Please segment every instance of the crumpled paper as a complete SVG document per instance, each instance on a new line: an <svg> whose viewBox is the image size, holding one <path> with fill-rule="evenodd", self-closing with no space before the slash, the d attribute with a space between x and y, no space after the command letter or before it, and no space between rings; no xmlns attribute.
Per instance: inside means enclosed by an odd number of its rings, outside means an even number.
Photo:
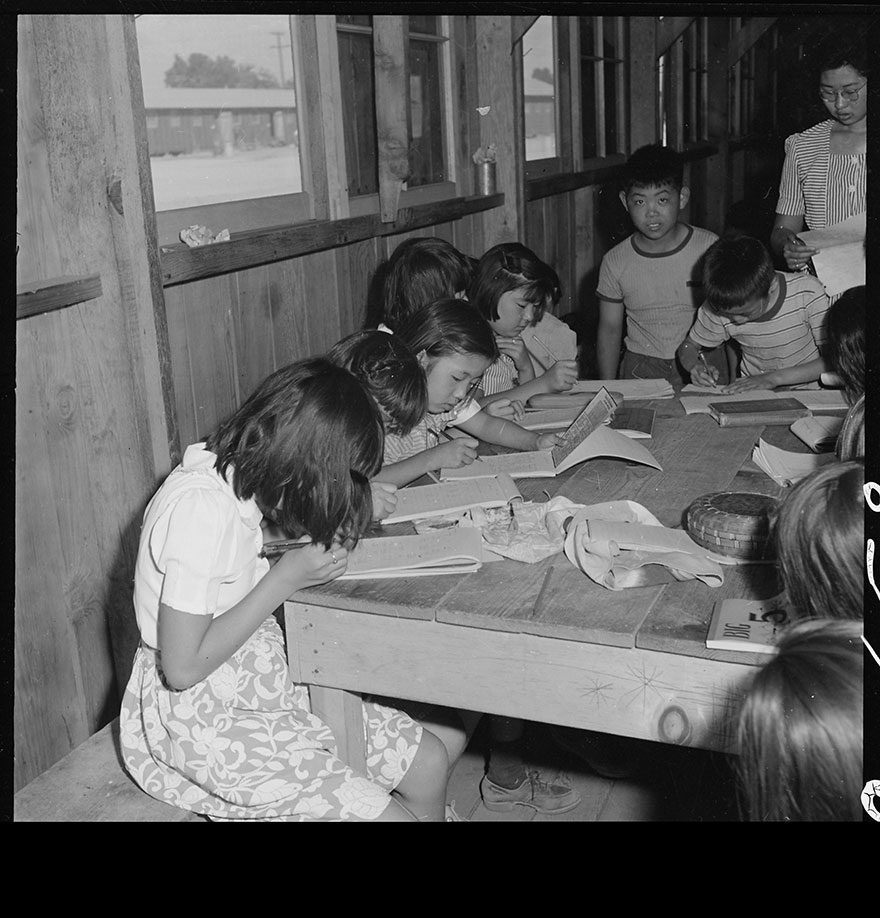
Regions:
<svg viewBox="0 0 880 918"><path fill-rule="evenodd" d="M496 144L490 144L484 148L481 146L472 154L472 158L475 163L478 164L486 162L496 162Z"/></svg>
<svg viewBox="0 0 880 918"><path fill-rule="evenodd" d="M578 510L565 527L564 553L572 563L600 585L612 590L643 585L640 568L652 564L662 565L678 580L697 579L711 587L719 587L723 582L722 566L683 531L666 528L644 507L632 501L622 500L588 506Z"/></svg>
<svg viewBox="0 0 880 918"><path fill-rule="evenodd" d="M474 524L480 528L484 543L490 551L511 559L528 563L535 563L562 551L565 536L564 527L565 521L584 507L563 497L555 497L545 502L514 502L508 507L495 509L473 508L469 511Z"/></svg>
<svg viewBox="0 0 880 918"><path fill-rule="evenodd" d="M215 235L212 231L205 226L201 225L192 225L180 231L179 236L180 240L185 243L188 247L196 247L230 240L230 234L228 229L223 229Z"/></svg>

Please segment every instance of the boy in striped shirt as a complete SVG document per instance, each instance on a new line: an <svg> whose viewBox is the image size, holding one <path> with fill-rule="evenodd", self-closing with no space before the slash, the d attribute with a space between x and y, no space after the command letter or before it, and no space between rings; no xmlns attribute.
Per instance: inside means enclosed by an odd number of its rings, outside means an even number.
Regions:
<svg viewBox="0 0 880 918"><path fill-rule="evenodd" d="M775 272L770 254L760 240L747 236L724 236L709 248L704 259L704 285L705 301L698 311L694 324L678 351L679 360L696 385L714 387L718 380L717 371L703 360L702 349L714 349L730 339L738 343L741 356L739 378L723 389L727 394L757 389L772 389L782 386L815 387L821 374L826 368L820 352L824 341L824 323L829 301L822 284L812 274Z"/></svg>

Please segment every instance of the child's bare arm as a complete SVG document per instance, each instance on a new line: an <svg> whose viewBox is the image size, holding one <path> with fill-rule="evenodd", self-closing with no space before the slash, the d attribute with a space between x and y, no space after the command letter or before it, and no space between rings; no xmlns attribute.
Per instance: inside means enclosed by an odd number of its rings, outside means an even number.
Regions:
<svg viewBox="0 0 880 918"><path fill-rule="evenodd" d="M599 298L599 320L596 343L598 372L601 379L616 379L620 360L620 351L624 320L624 304L606 300Z"/></svg>
<svg viewBox="0 0 880 918"><path fill-rule="evenodd" d="M456 426L469 434L485 442L520 450L548 449L560 444L563 439L555 433L540 434L523 428L515 422L490 416L484 410Z"/></svg>
<svg viewBox="0 0 880 918"><path fill-rule="evenodd" d="M821 357L802 364L762 374L740 378L726 387L724 391L730 394L757 389L772 389L782 386L788 386L817 381L826 369L826 365Z"/></svg>
<svg viewBox="0 0 880 918"><path fill-rule="evenodd" d="M457 468L472 463L477 457L478 442L470 437L466 437L441 442L438 446L424 450L413 456L395 463L386 464L374 477L372 481L389 483L401 487L432 471L442 468Z"/></svg>

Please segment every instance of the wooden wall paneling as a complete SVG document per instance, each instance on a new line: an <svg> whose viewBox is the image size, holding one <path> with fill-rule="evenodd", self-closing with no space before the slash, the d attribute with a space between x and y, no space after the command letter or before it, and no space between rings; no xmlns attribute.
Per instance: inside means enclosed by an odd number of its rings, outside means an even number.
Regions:
<svg viewBox="0 0 880 918"><path fill-rule="evenodd" d="M40 80L35 54L32 16L20 14L17 18L18 39L17 84L17 154L18 158L17 181L16 241L19 248L16 258L18 284L63 275L62 259L57 232L57 226L52 217L49 159L40 96Z"/></svg>
<svg viewBox="0 0 880 918"><path fill-rule="evenodd" d="M344 337L363 328L367 317L367 307L370 288L370 284L378 266L377 244L373 239L355 243L336 250L339 287L340 336Z"/></svg>
<svg viewBox="0 0 880 918"><path fill-rule="evenodd" d="M70 503L58 470L46 459L51 455L53 428L58 432L58 423L46 422L51 406L47 397L45 376L54 371L45 346L45 327L58 325L57 316L26 319L17 329L16 380L16 492L15 541L16 563L14 620L15 634L14 704L14 785L17 790L91 735L79 656L68 606L68 572L64 563L64 540L70 533ZM59 393L72 408L69 391Z"/></svg>
<svg viewBox="0 0 880 918"><path fill-rule="evenodd" d="M305 297L304 307L309 313L309 331L307 345L309 354L323 354L343 336L340 313L339 292L339 283L336 271L336 253L332 250L311 254L303 258L304 293Z"/></svg>
<svg viewBox="0 0 880 918"><path fill-rule="evenodd" d="M184 314L194 397L198 440L204 438L236 407L240 404L233 314L234 274L206 279L186 285L184 295Z"/></svg>
<svg viewBox="0 0 880 918"><path fill-rule="evenodd" d="M61 553L38 559L17 558L18 568L34 562L60 580L73 635L63 652L80 672L80 691L56 696L57 683L36 668L27 667L18 675L20 689L32 693L31 722L16 724L17 734L41 739L57 708L79 705L79 718L67 717L69 728L52 733L52 744L33 760L58 759L100 726L118 701L118 690L130 667L132 563L143 505L169 455L170 438L161 367L156 344L160 318L150 297L151 278L134 136L131 126L130 55L122 33L122 17L35 15L26 23L26 52L21 63L36 70L24 80L25 87L39 87L39 100L25 92L24 124L36 124L35 103L41 108L43 133L26 132L18 138L28 182L42 183L40 193L25 198L19 218L38 238L54 238L62 275L98 274L102 296L52 314L25 319L17 332L40 356L31 371L44 374L30 391L39 393L39 404L28 406L16 442L17 453L28 445L24 428L36 425L45 431L47 449L39 455L27 455L28 473L51 483L55 515L34 519L32 496L16 491L20 526L29 528L31 543L60 547ZM49 632L58 608L48 608L39 593L18 591L16 612ZM126 639L114 662L109 635L113 629ZM40 137L33 174L28 146L32 137ZM27 648L19 648L19 660L30 656ZM17 780L34 777L18 771Z"/></svg>
<svg viewBox="0 0 880 918"><path fill-rule="evenodd" d="M269 291L269 276L272 266L262 266L230 275L231 302L233 327L236 344L237 393L239 401L244 401L264 378L278 368L275 361L274 318Z"/></svg>
<svg viewBox="0 0 880 918"><path fill-rule="evenodd" d="M187 333L186 312L188 297L187 284L165 289L165 300L171 364L175 397L175 410L182 449L199 440L199 431L192 368L190 360L190 341Z"/></svg>
<svg viewBox="0 0 880 918"><path fill-rule="evenodd" d="M513 17L491 16L476 16L477 72L477 93L480 106L489 106L489 112L479 120L480 134L474 140L475 147L495 143L497 148L497 189L505 195L504 204L483 215L484 243L487 249L498 243L524 238L522 222L525 218L524 185L524 143L522 101L522 57L513 46L512 33Z"/></svg>
<svg viewBox="0 0 880 918"><path fill-rule="evenodd" d="M269 276L269 297L274 330L275 365L279 367L311 355L309 343L309 322L310 310L307 303L305 279L305 258L297 258L272 264Z"/></svg>
<svg viewBox="0 0 880 918"><path fill-rule="evenodd" d="M556 220L555 231L555 250L553 264L559 276L562 289L562 296L555 310L557 316L565 315L575 309L576 299L574 292L576 284L572 226L575 193L568 193L558 197L556 207L554 208Z"/></svg>

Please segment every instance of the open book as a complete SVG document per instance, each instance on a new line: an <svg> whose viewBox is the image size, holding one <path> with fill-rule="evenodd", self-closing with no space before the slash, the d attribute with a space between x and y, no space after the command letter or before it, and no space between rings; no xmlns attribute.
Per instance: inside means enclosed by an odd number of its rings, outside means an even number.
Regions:
<svg viewBox="0 0 880 918"><path fill-rule="evenodd" d="M464 511L475 506L487 508L505 506L511 501L523 498L511 477L505 474L487 473L489 477L479 476L459 476L465 480L453 481L442 481L436 484L403 488L396 492L398 500L394 512L384 519L382 523L393 523L435 516L443 516ZM467 467L481 466L491 457L485 457Z"/></svg>
<svg viewBox="0 0 880 918"><path fill-rule="evenodd" d="M768 443L762 437L753 451L752 459L764 472L781 486L786 487L794 484L817 469L837 459L833 453L797 453L781 449Z"/></svg>
<svg viewBox="0 0 880 918"><path fill-rule="evenodd" d="M482 540L479 528L455 527L413 535L363 538L349 555L346 573L337 579L344 580L393 578L468 573L480 569L483 559Z"/></svg>

